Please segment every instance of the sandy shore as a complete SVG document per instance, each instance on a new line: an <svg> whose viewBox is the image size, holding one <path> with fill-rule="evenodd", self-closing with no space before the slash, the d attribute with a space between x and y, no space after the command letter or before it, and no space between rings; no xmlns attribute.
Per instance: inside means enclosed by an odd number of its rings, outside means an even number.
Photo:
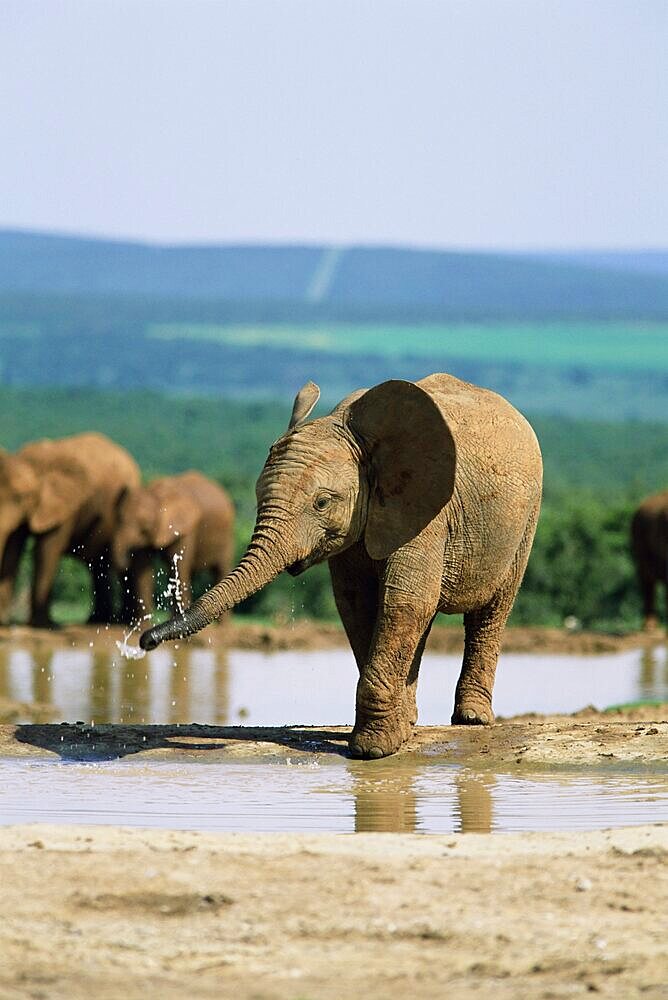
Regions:
<svg viewBox="0 0 668 1000"><path fill-rule="evenodd" d="M585 834L469 835L422 837L415 835L215 835L93 827L74 828L21 826L0 829L2 892L0 896L0 996L4 998L97 998L103 1000L232 996L249 1000L336 1000L349 995L377 998L496 997L512 1000L580 996L591 992L617 998L667 996L668 827L643 827Z"/></svg>

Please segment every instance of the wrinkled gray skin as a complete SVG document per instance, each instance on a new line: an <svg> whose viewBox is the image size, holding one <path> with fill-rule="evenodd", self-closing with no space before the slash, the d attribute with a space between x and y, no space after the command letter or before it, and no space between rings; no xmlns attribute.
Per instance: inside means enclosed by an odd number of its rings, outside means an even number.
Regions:
<svg viewBox="0 0 668 1000"><path fill-rule="evenodd" d="M180 587L180 600L186 607L190 603L192 576L196 571L209 570L215 581L232 569L234 541L234 510L230 497L223 488L197 471L189 471L179 475L164 477L126 495L119 506L118 522L112 547L114 565L127 590L126 621L137 621L154 610L154 557L162 557L172 571L176 562ZM173 612L178 610L176 593L171 593Z"/></svg>
<svg viewBox="0 0 668 1000"><path fill-rule="evenodd" d="M631 546L643 603L643 623L646 631L653 631L659 627L655 601L657 583L665 586L666 612L666 620L668 625L668 491L645 498L634 514L631 526Z"/></svg>
<svg viewBox="0 0 668 1000"><path fill-rule="evenodd" d="M421 655L436 613L464 613L465 652L455 696L454 723L489 724L493 721L492 688L502 632L524 572L539 512L542 476L541 454L534 433L522 416L502 397L444 374L435 374L417 383L390 381L348 397L328 416L306 423L320 391L310 382L297 395L288 431L272 447L257 484L258 516L249 548L237 568L183 614L142 634L143 649L197 632L286 569L293 575L328 559L336 602L359 668L355 725L349 741L352 755L373 759L395 752L410 735L417 718L415 694Z"/></svg>

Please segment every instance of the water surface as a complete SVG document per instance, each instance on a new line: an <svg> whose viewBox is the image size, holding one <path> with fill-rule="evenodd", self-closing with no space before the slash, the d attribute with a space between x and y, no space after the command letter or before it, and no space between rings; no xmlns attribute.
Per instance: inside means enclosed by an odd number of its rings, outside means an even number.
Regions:
<svg viewBox="0 0 668 1000"><path fill-rule="evenodd" d="M353 722L357 670L351 653L344 649L266 653L162 646L139 661L124 660L116 652L60 648L54 651L26 645L0 647L0 697L23 703L39 702L53 707L52 721L237 724L260 725L314 724L319 725L347 725ZM593 656L542 654L505 654L500 657L493 702L497 715L507 716L527 712L570 713L591 704L600 710L611 705L640 700L668 700L668 651L664 645L649 649ZM426 725L448 724L461 662L457 655L426 654L423 661L418 687L419 723Z"/></svg>
<svg viewBox="0 0 668 1000"><path fill-rule="evenodd" d="M113 824L233 832L402 832L407 833L500 832L587 829L668 821L668 781L665 775L644 776L590 772L582 775L541 774L528 776L482 773L451 763L447 758L411 756L370 763L334 758L282 758L208 763L200 761L172 762L125 759L100 763L0 760L0 824L31 822Z"/></svg>

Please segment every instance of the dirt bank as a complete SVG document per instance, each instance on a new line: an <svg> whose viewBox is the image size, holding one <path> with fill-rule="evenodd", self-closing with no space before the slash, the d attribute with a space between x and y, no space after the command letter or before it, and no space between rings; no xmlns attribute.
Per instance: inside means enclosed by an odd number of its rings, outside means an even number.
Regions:
<svg viewBox="0 0 668 1000"><path fill-rule="evenodd" d="M400 750L400 755L435 753L447 755L454 762L498 770L524 768L528 765L565 767L634 765L668 770L668 705L649 705L613 713L600 713L590 708L571 716L522 716L497 722L493 727L417 726L412 739ZM260 727L188 725L59 724L0 725L0 756L37 759L57 756L66 760L112 759L129 755L140 758L174 760L185 757L212 761L251 756L347 755L348 727Z"/></svg>
<svg viewBox="0 0 668 1000"><path fill-rule="evenodd" d="M581 996L591 993L617 998L665 998L668 973L665 918L668 907L668 826L583 834L418 836L414 835L215 835L93 827L20 827L0 828L0 955L1 998L96 1000L235 996L239 1000L335 1000L348 995L387 1000L490 997L512 1000Z"/></svg>
<svg viewBox="0 0 668 1000"><path fill-rule="evenodd" d="M340 624L300 620L284 625L265 625L247 621L239 616L217 626L211 627L186 641L193 646L220 646L259 651L302 650L347 647L348 641ZM583 655L614 652L660 644L666 641L665 632L616 634L533 627L506 628L503 647L506 652L538 652ZM115 647L115 641L123 638L123 629L118 626L75 625L51 630L32 629L26 626L0 627L0 645L25 642L41 647L92 648ZM434 626L427 647L430 651L460 653L463 648L463 631L462 627Z"/></svg>

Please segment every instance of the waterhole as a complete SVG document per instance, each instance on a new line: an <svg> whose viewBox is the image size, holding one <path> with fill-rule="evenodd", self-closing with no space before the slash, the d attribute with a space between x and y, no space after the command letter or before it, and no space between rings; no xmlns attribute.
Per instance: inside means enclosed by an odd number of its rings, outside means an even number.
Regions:
<svg viewBox="0 0 668 1000"><path fill-rule="evenodd" d="M23 723L35 718L35 705L40 706L44 720L123 723L182 723L239 724L264 726L300 724L352 725L357 670L349 650L293 651L268 654L231 650L159 648L141 660L127 661L116 650L41 649L27 645L0 648L0 697L15 705L14 720ZM503 654L499 662L493 702L497 715L508 716L527 712L570 713L592 704L601 710L612 705L643 700L668 701L668 657L666 646L595 656L540 654ZM424 725L441 725L449 723L461 658L454 655L425 654L418 685L419 722Z"/></svg>
<svg viewBox="0 0 668 1000"><path fill-rule="evenodd" d="M86 823L234 832L401 832L405 833L496 832L585 829L668 821L668 783L665 775L532 775L528 777L478 772L452 764L445 758L397 758L369 764L338 759L324 761L313 758L294 760L227 761L223 763L145 761L131 759L94 763L0 760L0 822L7 824L32 822L78 824Z"/></svg>
<svg viewBox="0 0 668 1000"><path fill-rule="evenodd" d="M457 763L441 752L410 754L371 763L350 760L339 754L266 752L261 757L206 760L206 753L167 760L143 757L140 745L115 759L40 759L0 758L0 822L99 823L221 831L401 832L436 833L586 829L668 821L668 780L666 774L599 771L528 773L496 773ZM353 723L356 668L348 650L262 653L205 649L158 649L139 661L127 661L111 650L43 649L27 644L0 648L0 700L14 706L14 722L60 722L147 724L151 723L268 726L315 724L321 727ZM664 645L652 649L593 656L506 654L500 659L495 692L495 712L507 716L526 712L569 713L591 704L599 708L635 701L668 701L668 659ZM442 725L448 723L461 659L456 656L429 654L424 657L418 692L421 724Z"/></svg>

